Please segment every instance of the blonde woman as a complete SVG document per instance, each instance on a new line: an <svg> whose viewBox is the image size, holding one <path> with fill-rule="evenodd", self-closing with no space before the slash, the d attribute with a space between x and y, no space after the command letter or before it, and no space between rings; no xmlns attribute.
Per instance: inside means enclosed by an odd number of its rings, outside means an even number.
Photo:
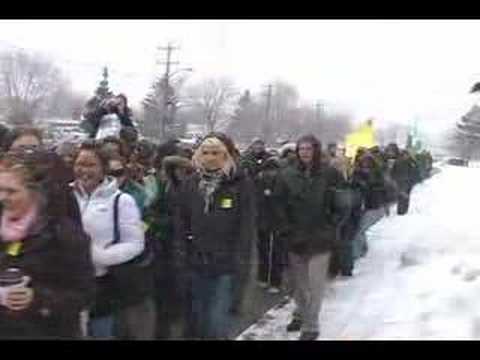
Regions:
<svg viewBox="0 0 480 360"><path fill-rule="evenodd" d="M189 249L192 278L192 299L190 326L193 338L202 339L228 339L230 328L230 312L235 301L238 283L243 281L245 270L252 267L251 260L252 248L255 243L255 213L253 184L237 166L235 149L231 140L222 134L211 134L204 139L195 152L192 159L195 172L185 184L179 199L182 233L189 241Z"/></svg>

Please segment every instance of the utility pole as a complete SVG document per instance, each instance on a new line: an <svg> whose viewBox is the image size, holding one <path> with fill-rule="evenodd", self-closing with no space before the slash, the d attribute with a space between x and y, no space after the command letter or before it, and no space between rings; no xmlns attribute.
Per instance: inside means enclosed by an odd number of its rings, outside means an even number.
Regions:
<svg viewBox="0 0 480 360"><path fill-rule="evenodd" d="M316 126L315 128L317 128L320 135L321 134L323 138L326 135L322 134L321 133L322 129L320 116L322 112L323 108L323 106L322 104L318 99L315 103L315 122L314 122ZM318 129L317 127L318 125Z"/></svg>
<svg viewBox="0 0 480 360"><path fill-rule="evenodd" d="M166 125L169 121L170 90L170 86L169 82L170 78L170 73L171 65L176 65L180 63L178 61L174 62L171 61L171 55L173 51L179 49L178 47L174 47L170 42L167 47L158 47L157 49L162 51L166 51L166 61L161 62L157 62L157 64L165 64L166 66L164 77L164 96L163 103L164 109L162 118L161 123L161 133L160 135L162 140L165 140L166 136Z"/></svg>
<svg viewBox="0 0 480 360"><path fill-rule="evenodd" d="M268 143L268 139L270 127L270 112L271 106L272 90L272 86L273 85L269 84L267 86L266 103L265 116L262 128L262 134L264 139L263 140Z"/></svg>
<svg viewBox="0 0 480 360"><path fill-rule="evenodd" d="M318 123L319 123L320 119L320 115L322 108L322 104L317 100L315 104L315 122Z"/></svg>

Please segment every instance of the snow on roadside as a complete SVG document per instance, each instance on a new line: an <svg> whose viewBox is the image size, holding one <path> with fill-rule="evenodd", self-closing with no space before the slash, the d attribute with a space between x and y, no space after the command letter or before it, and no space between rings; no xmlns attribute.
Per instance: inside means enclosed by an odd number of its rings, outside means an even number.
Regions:
<svg viewBox="0 0 480 360"><path fill-rule="evenodd" d="M320 314L322 339L474 339L480 337L480 281L480 224L476 217L480 194L480 169L444 166L441 173L419 185L413 190L410 212L405 216L397 216L393 210L392 216L383 219L368 231L369 253L357 263L354 278L334 280L331 284ZM285 327L289 321L294 305L291 301L286 306L269 311L266 316L239 336L238 340L293 340L298 338L298 333L287 333Z"/></svg>

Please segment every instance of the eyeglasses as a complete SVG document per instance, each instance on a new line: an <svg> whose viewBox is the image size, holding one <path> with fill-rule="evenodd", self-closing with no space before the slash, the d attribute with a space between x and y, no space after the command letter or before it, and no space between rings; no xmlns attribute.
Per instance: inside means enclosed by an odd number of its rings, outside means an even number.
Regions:
<svg viewBox="0 0 480 360"><path fill-rule="evenodd" d="M120 177L126 174L125 168L120 168L118 169L110 170L108 174L109 175L113 177Z"/></svg>

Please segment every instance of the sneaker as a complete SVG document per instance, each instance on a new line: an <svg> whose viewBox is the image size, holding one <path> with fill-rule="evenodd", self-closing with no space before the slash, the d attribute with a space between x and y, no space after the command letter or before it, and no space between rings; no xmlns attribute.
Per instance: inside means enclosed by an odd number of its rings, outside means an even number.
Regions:
<svg viewBox="0 0 480 360"><path fill-rule="evenodd" d="M300 331L302 324L302 320L294 318L287 326L287 332L293 332Z"/></svg>
<svg viewBox="0 0 480 360"><path fill-rule="evenodd" d="M268 289L268 293L273 294L278 294L280 293L280 289L276 287L271 287Z"/></svg>
<svg viewBox="0 0 480 360"><path fill-rule="evenodd" d="M319 332L302 332L299 338L299 340L304 341L312 341L317 339L319 335Z"/></svg>

